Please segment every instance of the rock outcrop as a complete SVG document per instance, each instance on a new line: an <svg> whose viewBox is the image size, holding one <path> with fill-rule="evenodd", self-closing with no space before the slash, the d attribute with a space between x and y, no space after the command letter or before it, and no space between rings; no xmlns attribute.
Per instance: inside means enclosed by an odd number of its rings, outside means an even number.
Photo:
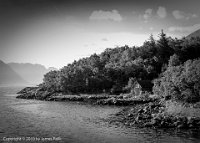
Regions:
<svg viewBox="0 0 200 143"><path fill-rule="evenodd" d="M183 129L196 128L200 129L200 118L198 117L189 117L178 115L170 115L165 112L165 107L161 104L158 102L150 102L152 103L148 103L140 105L136 105L133 107L128 108L116 114L115 117L113 117L109 120L113 123L120 123L126 126L135 126L142 127L161 128L176 128Z"/></svg>

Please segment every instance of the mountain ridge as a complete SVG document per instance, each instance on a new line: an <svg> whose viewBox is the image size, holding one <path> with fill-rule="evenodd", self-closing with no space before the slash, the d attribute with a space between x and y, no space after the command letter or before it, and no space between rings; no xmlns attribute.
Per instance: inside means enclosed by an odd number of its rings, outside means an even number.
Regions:
<svg viewBox="0 0 200 143"><path fill-rule="evenodd" d="M17 73L27 81L32 84L38 84L42 82L43 80L43 75L52 70L57 70L57 69L52 67L48 68L47 68L44 66L40 64L24 63L17 63L11 62L13 63L8 63L9 66Z"/></svg>
<svg viewBox="0 0 200 143"><path fill-rule="evenodd" d="M8 65L1 60L0 61L0 84L1 86L4 85L2 86L7 85L5 86L10 85L24 85L29 83L25 80L18 74Z"/></svg>
<svg viewBox="0 0 200 143"><path fill-rule="evenodd" d="M192 38L193 37L200 37L200 29L197 30L193 32L187 36L185 37L188 39Z"/></svg>

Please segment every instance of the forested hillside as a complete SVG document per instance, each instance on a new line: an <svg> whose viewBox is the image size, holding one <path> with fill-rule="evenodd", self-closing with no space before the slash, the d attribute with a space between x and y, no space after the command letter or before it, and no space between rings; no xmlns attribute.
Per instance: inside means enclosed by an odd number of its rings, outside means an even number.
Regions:
<svg viewBox="0 0 200 143"><path fill-rule="evenodd" d="M161 94L161 96L168 96L170 91L174 94L178 94L185 97L191 95L199 96L199 92L200 86L199 87L200 76L199 69L200 63L198 58L200 57L200 38L182 39L174 39L168 36L162 31L159 35L159 39L155 41L153 35L139 47L133 47L125 46L107 49L99 55L94 54L87 58L83 58L70 64L69 64L58 71L51 71L44 76L44 81L40 86L46 90L54 92L73 93L102 93L104 92L114 94L118 94L129 91L125 88L127 86L129 79L134 78L142 80L151 80L154 84L154 93Z"/></svg>

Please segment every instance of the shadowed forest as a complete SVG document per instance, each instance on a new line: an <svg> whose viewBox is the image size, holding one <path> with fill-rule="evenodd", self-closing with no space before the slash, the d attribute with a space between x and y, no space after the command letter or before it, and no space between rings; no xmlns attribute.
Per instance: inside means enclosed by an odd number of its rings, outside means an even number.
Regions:
<svg viewBox="0 0 200 143"><path fill-rule="evenodd" d="M49 71L44 77L43 82L39 86L45 90L51 92L59 92L67 94L92 93L107 93L111 94L130 93L130 92L135 80L150 80L154 85L151 92L162 97L173 99L186 102L197 102L200 98L200 58L200 38L190 38L174 39L167 36L163 31L158 35L160 39L155 40L152 34L140 47L130 47L126 45L121 47L112 48L108 48L100 54L94 54L89 57L80 59L64 67L58 71Z"/></svg>

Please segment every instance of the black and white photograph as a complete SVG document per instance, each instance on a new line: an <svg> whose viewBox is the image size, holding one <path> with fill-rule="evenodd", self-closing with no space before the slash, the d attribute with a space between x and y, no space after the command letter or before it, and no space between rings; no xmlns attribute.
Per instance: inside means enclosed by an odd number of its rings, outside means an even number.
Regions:
<svg viewBox="0 0 200 143"><path fill-rule="evenodd" d="M194 0L0 0L0 143L200 143L200 0Z"/></svg>

